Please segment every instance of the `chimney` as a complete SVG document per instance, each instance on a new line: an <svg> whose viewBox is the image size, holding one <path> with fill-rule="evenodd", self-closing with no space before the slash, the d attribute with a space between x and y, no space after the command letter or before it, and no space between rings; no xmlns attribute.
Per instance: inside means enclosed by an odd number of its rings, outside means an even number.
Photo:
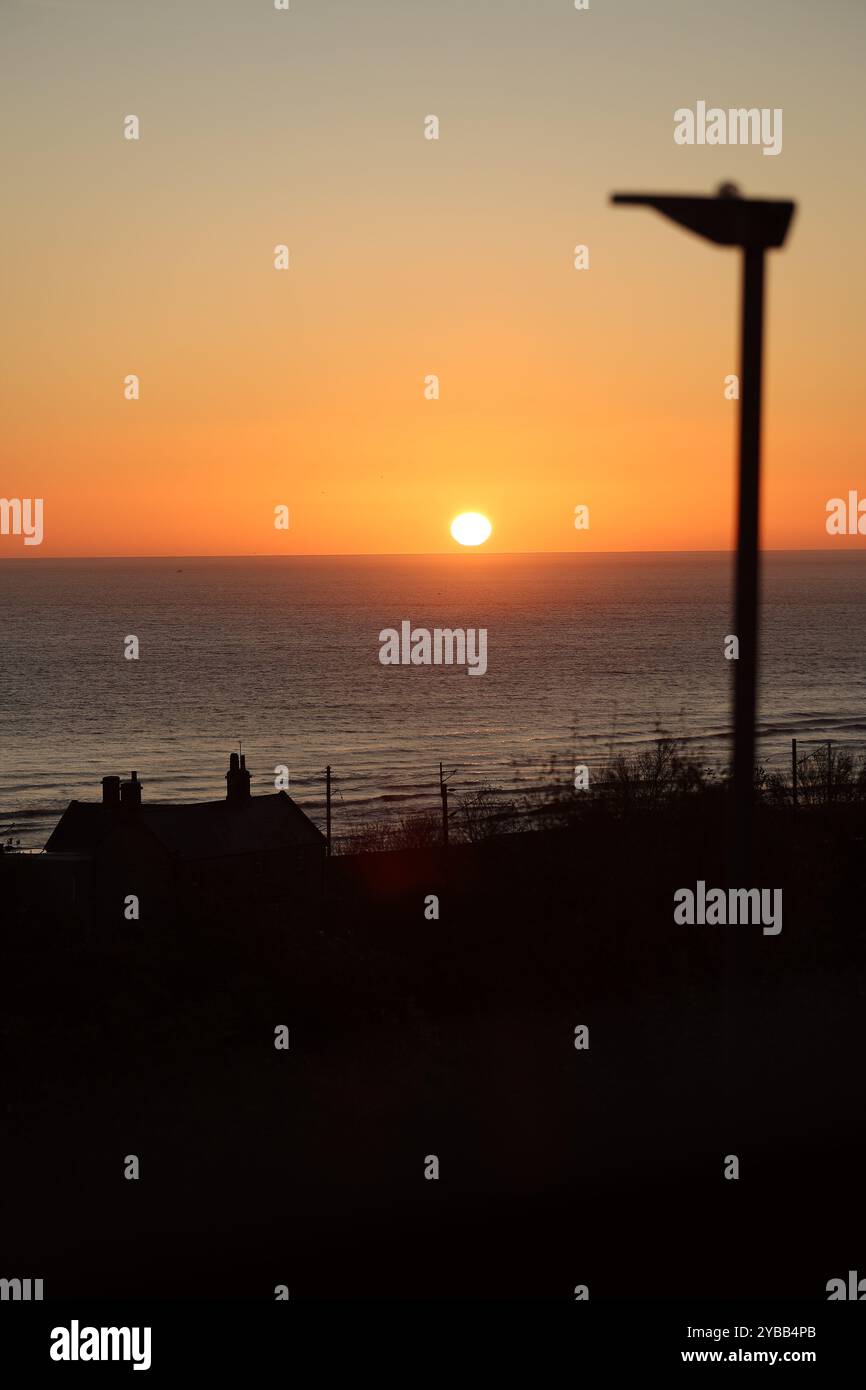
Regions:
<svg viewBox="0 0 866 1390"><path fill-rule="evenodd" d="M135 808L140 807L141 803L142 784L138 780L136 771L131 771L130 780L121 784L120 789L120 799L121 805L127 808Z"/></svg>
<svg viewBox="0 0 866 1390"><path fill-rule="evenodd" d="M226 774L226 799L229 804L240 805L250 800L250 783L251 777L245 766L245 755L240 756L236 753L231 753L230 758L229 770Z"/></svg>
<svg viewBox="0 0 866 1390"><path fill-rule="evenodd" d="M102 778L102 799L103 805L114 807L119 806L120 802L120 778L117 776L106 776Z"/></svg>

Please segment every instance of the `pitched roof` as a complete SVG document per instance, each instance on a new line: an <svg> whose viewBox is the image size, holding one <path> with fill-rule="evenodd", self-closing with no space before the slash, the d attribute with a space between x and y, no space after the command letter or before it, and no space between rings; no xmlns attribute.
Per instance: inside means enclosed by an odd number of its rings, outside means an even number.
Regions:
<svg viewBox="0 0 866 1390"><path fill-rule="evenodd" d="M71 801L44 847L51 852L83 851L92 854L117 827L139 823L158 840L170 855L185 859L208 858L267 852L289 847L320 846L324 841L323 834L284 791L272 795L253 797L238 805L225 800L188 804L146 803L136 808L113 807L98 803Z"/></svg>

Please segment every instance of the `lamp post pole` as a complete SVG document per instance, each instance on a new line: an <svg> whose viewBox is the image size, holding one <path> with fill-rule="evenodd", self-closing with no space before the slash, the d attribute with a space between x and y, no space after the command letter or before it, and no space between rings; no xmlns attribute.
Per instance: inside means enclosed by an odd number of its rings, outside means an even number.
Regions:
<svg viewBox="0 0 866 1390"><path fill-rule="evenodd" d="M743 285L740 394L738 534L736 585L735 631L740 643L735 670L733 772L734 826L732 871L739 883L746 884L751 871L755 755L759 581L759 492L764 283L764 247L747 245L743 252Z"/></svg>
<svg viewBox="0 0 866 1390"><path fill-rule="evenodd" d="M760 443L765 251L783 245L794 210L793 202L742 199L734 185L723 185L715 198L657 194L614 194L613 203L648 206L715 244L742 248L741 370L740 375L738 534L736 569L735 633L739 641L734 679L733 832L730 838L730 871L736 883L747 886L751 872L754 787L759 589L759 513Z"/></svg>

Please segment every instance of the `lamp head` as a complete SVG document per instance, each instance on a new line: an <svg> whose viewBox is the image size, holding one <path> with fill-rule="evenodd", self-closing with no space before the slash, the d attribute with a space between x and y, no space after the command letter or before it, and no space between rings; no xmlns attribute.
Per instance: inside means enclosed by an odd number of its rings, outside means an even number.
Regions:
<svg viewBox="0 0 866 1390"><path fill-rule="evenodd" d="M689 196L661 194L614 194L611 200L614 204L647 206L658 211L680 225L717 244L764 248L779 247L783 244L796 206L788 200L763 200L742 198L735 184L722 184L716 196Z"/></svg>

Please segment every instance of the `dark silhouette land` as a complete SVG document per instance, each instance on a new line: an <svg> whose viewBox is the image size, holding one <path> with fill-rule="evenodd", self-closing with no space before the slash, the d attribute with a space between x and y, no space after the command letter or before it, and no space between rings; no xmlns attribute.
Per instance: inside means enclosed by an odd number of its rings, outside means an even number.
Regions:
<svg viewBox="0 0 866 1390"><path fill-rule="evenodd" d="M664 777L582 800L572 793L547 829L501 835L493 822L471 842L324 858L322 836L287 796L247 797L246 769L233 759L226 802L160 808L108 781L104 802L66 810L43 856L2 855L5 1124L4 1245L10 1266L46 1280L46 1294L272 1297L278 1283L302 1297L570 1297L584 1283L594 1297L825 1297L826 1281L855 1266L862 1240L862 1038L866 813L859 795L791 803L763 795L758 804L756 882L784 889L784 930L772 939L753 926L677 926L671 896L684 883L724 881L727 786L700 786L668 759ZM28 900L24 881L41 870L94 888L88 905ZM139 873L140 920L124 919L124 877ZM740 1156L740 1180L724 1180L726 1155ZM140 1157L140 1180L123 1178L127 1154ZM429 1154L440 1158L439 1180L424 1179ZM277 1027L289 1028L289 1049L274 1048ZM588 1027L589 1049L575 1049L577 1027Z"/></svg>

